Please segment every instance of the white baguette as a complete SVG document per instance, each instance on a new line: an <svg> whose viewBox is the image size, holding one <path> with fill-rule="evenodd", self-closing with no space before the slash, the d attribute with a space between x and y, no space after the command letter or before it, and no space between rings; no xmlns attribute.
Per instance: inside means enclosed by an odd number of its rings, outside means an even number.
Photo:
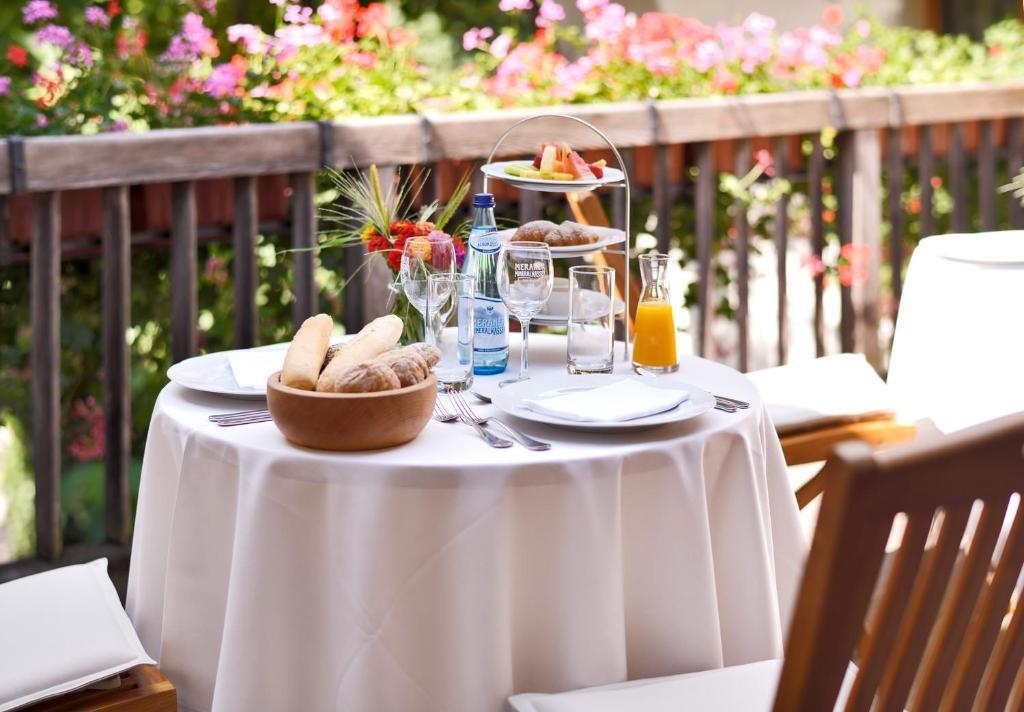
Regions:
<svg viewBox="0 0 1024 712"><path fill-rule="evenodd" d="M328 347L333 324L332 318L326 314L319 314L305 320L296 333L287 351L281 373L281 383L287 386L305 390L314 390Z"/></svg>
<svg viewBox="0 0 1024 712"><path fill-rule="evenodd" d="M368 324L351 340L343 345L336 355L323 370L316 383L316 390L334 392L339 389L341 376L353 366L372 359L395 346L400 339L404 326L402 320L394 315L388 315L374 320Z"/></svg>

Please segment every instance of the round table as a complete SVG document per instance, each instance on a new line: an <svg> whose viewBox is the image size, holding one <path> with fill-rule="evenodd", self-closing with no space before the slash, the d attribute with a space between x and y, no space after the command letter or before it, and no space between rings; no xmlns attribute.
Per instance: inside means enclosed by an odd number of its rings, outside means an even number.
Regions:
<svg viewBox="0 0 1024 712"><path fill-rule="evenodd" d="M948 432L1024 409L1024 231L1006 231L990 233L945 235L926 238L917 245L910 263L901 300L887 382L903 415L909 419L930 418L942 430Z"/></svg>
<svg viewBox="0 0 1024 712"><path fill-rule="evenodd" d="M179 703L189 710L343 710L347 712L499 712L512 692L563 690L779 657L806 550L778 439L754 386L735 370L709 361L687 357L676 378L752 403L751 409L733 414L712 411L690 421L634 434L587 434L516 421L526 432L554 443L548 452L490 448L466 425L431 422L415 441L391 450L345 454L310 451L287 443L271 422L223 429L207 421L210 413L245 409L247 404L168 385L158 399L147 440L131 562L127 609L145 647L178 688ZM530 341L534 373L564 369L564 337L536 334ZM476 379L479 391L493 391L502 376Z"/></svg>

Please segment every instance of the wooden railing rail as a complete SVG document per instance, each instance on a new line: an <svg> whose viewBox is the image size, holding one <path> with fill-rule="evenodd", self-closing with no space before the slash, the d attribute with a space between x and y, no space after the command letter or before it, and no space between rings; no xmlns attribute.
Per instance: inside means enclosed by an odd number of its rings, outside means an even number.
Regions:
<svg viewBox="0 0 1024 712"><path fill-rule="evenodd" d="M162 130L147 133L0 139L0 265L12 246L6 210L9 195L32 193L31 273L33 457L36 481L37 545L39 558L53 561L61 556L59 481L61 471L59 422L60 204L62 191L103 187L103 329L107 458L106 535L109 543L127 544L130 526L128 483L130 365L123 334L129 324L130 224L128 186L171 182L171 344L175 361L196 353L197 267L196 180L227 177L234 180L233 263L237 346L253 345L257 332L255 247L258 229L256 176L288 174L291 186L291 246L313 247L317 228L315 200L317 170L324 168L427 166L450 160L479 161L486 157L496 136L522 118L542 110L571 113L596 125L618 145L631 167L639 151L653 151L650 182L658 246L666 250L673 239L672 207L682 200L693 200L699 287L695 345L700 353L713 354L714 252L716 242L717 144L730 141L736 173L746 173L755 141L772 145L778 174L807 180L812 251L821 255L827 230L822 218L824 178L834 174L839 207L839 241L865 245L873 261L867 279L842 289L841 346L861 351L881 365L885 349L880 340L883 209L890 227L888 255L893 296L900 298L907 211L895 189L882 204L883 172L900 180L906 167L916 161L921 199L921 231L934 232L932 177L940 157L949 164L954 227L971 228L968 165L978 164L978 226L990 228L998 223L996 177L1001 163L1015 171L1024 164L1024 81L1010 83L782 93L767 95L508 110L474 113L349 119L341 121ZM750 230L744 210L735 211L738 365L745 370L750 360ZM574 124L527 123L505 143L510 156L527 152L554 135L582 149L600 149L598 138ZM772 240L777 250L778 305L776 361L788 358L786 256L790 239L787 220L776 220ZM295 322L316 311L313 252L293 252ZM823 282L816 280L814 328L816 353L825 353ZM953 125L947 155L936 156L933 125ZM791 137L809 140L813 149L803 165L792 165ZM538 216L542 197L526 193L517 206L522 220ZM828 127L838 130L836 160L828 162L819 136ZM346 319L353 328L365 314L359 292L346 301ZM976 160L969 155L964 124L979 122ZM1024 211L1012 200L1007 211L1012 226L1022 226ZM430 197L443 197L438 173L426 188ZM610 205L619 225L625 210L621 194ZM28 569L0 566L0 581ZM698 170L694 181L678 167L681 160ZM904 140L906 127L915 127L913 149ZM776 204L777 215L786 215L787 197ZM345 266L353 270L361 257L353 254Z"/></svg>

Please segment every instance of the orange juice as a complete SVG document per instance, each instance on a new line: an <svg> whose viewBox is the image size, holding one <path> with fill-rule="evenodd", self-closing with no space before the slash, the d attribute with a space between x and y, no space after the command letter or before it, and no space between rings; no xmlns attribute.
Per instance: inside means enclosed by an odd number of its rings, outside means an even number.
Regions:
<svg viewBox="0 0 1024 712"><path fill-rule="evenodd" d="M677 366L676 337L672 305L665 301L643 301L638 304L635 322L635 334L633 356L634 365L670 370Z"/></svg>

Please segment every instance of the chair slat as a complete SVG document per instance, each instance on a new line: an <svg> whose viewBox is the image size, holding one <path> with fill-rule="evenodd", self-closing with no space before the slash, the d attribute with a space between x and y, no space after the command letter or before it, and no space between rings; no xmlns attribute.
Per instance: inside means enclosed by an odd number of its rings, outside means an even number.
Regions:
<svg viewBox="0 0 1024 712"><path fill-rule="evenodd" d="M1006 120L1007 142L1007 159L1010 177L1015 177L1024 166L1024 118L1010 118ZM1015 229L1024 228L1024 207L1019 199L1011 193L1006 194L1009 202L1009 210L1010 226Z"/></svg>
<svg viewBox="0 0 1024 712"><path fill-rule="evenodd" d="M889 245L890 249L891 279L892 290L898 306L902 293L903 259L903 244L905 228L905 217L902 202L904 170L902 148L902 129L897 126L888 130L887 172L888 176L887 209L890 226Z"/></svg>
<svg viewBox="0 0 1024 712"><path fill-rule="evenodd" d="M967 199L966 181L967 165L964 142L964 125L958 123L951 126L948 160L949 168L949 188L953 198L952 226L955 232L966 232L968 228L968 215L969 207Z"/></svg>
<svg viewBox="0 0 1024 712"><path fill-rule="evenodd" d="M1024 561L1024 509L1019 504L991 583L987 588L977 615L967 636L951 678L950 687L954 692L949 701L948 709L966 709L976 697L982 702L981 709L1003 709L1010 691L1014 673L1020 665L1024 654L1024 619L1020 603L1006 632L1000 636L1000 628L1006 613ZM988 680L979 694L978 689L987 670Z"/></svg>
<svg viewBox="0 0 1024 712"><path fill-rule="evenodd" d="M60 410L60 239L60 193L41 193L33 196L33 220L30 271L31 322L32 334L31 354L33 431L32 436L32 464L35 475L36 548L38 557L51 560L60 557L62 549L60 481L61 467Z"/></svg>
<svg viewBox="0 0 1024 712"><path fill-rule="evenodd" d="M317 295L314 277L315 255L311 248L315 246L317 223L315 203L315 172L303 172L291 174L292 202L291 243L292 249L301 250L292 253L293 265L293 321L297 327L316 311Z"/></svg>
<svg viewBox="0 0 1024 712"><path fill-rule="evenodd" d="M695 144L696 162L698 173L696 191L696 236L698 271L698 310L697 349L698 355L705 356L713 354L712 337L712 329L714 316L714 274L712 268L713 248L716 214L717 179L713 166L712 144L708 142Z"/></svg>
<svg viewBox="0 0 1024 712"><path fill-rule="evenodd" d="M946 584L955 563L961 541L970 513L970 505L962 505L945 510L937 542L925 559L923 569L916 583L893 649L892 662L886 672L879 687L878 698L879 709L902 709L908 697L946 590Z"/></svg>
<svg viewBox="0 0 1024 712"><path fill-rule="evenodd" d="M933 147L933 131L931 125L924 125L918 129L918 178L920 194L920 233L922 237L933 235L936 229L933 208L934 189L931 182L935 172L935 167Z"/></svg>
<svg viewBox="0 0 1024 712"><path fill-rule="evenodd" d="M824 248L825 231L824 227L823 182L825 170L824 148L819 134L813 137L808 169L808 198L811 221L811 243L812 255L821 260ZM814 330L816 357L825 356L824 324L824 271L814 275L815 292L814 311Z"/></svg>
<svg viewBox="0 0 1024 712"><path fill-rule="evenodd" d="M127 542L130 534L131 516L130 484L131 414L131 372L129 350L125 335L130 323L131 287L130 260L130 219L129 190L126 185L104 188L104 205L102 249L103 290L102 294L103 334L103 395L105 438L105 524L107 540L117 543Z"/></svg>
<svg viewBox="0 0 1024 712"><path fill-rule="evenodd" d="M971 541L969 550L958 574L952 582L952 588L944 605L934 634L936 638L924 660L919 684L915 696L915 709L938 709L957 658L963 654L965 634L992 560L992 553L997 542L1008 504L1008 497L1002 500L985 502Z"/></svg>
<svg viewBox="0 0 1024 712"><path fill-rule="evenodd" d="M738 300L736 314L738 334L737 346L739 371L748 371L749 357L749 286L750 278L749 269L750 235L746 204L741 199L734 202L734 216L736 268L737 296ZM738 176L744 175L750 168L750 141L745 139L736 142L734 146L734 173Z"/></svg>
<svg viewBox="0 0 1024 712"><path fill-rule="evenodd" d="M993 138L993 121L981 121L980 125L979 150L979 178L978 182L979 200L979 209L981 220L981 229L987 231L995 230L997 226L996 198L997 194L996 177L996 157Z"/></svg>
<svg viewBox="0 0 1024 712"><path fill-rule="evenodd" d="M788 303L787 286L788 220L789 195L783 192L776 202L773 236L777 259L776 268L778 289L777 296L777 320L778 324L777 359L779 365L784 365L788 358ZM788 137L775 137L773 144L773 151L776 176L783 178L787 176L788 144Z"/></svg>
<svg viewBox="0 0 1024 712"><path fill-rule="evenodd" d="M233 242L234 252L233 263L235 318L234 344L236 348L248 348L256 345L258 317L256 298L258 283L256 248L258 224L256 177L244 176L234 179L234 223Z"/></svg>
<svg viewBox="0 0 1024 712"><path fill-rule="evenodd" d="M197 274L198 249L197 242L197 218L195 194L195 184L190 181L172 183L171 268L171 341L173 362L177 362L195 355L197 351L197 317L198 313Z"/></svg>
<svg viewBox="0 0 1024 712"><path fill-rule="evenodd" d="M878 605L877 615L871 620L857 659L859 670L846 705L847 712L870 709L896 636L901 618L911 594L924 555L924 546L933 522L933 517L923 513L915 513L908 516L906 528L892 568L886 580Z"/></svg>

